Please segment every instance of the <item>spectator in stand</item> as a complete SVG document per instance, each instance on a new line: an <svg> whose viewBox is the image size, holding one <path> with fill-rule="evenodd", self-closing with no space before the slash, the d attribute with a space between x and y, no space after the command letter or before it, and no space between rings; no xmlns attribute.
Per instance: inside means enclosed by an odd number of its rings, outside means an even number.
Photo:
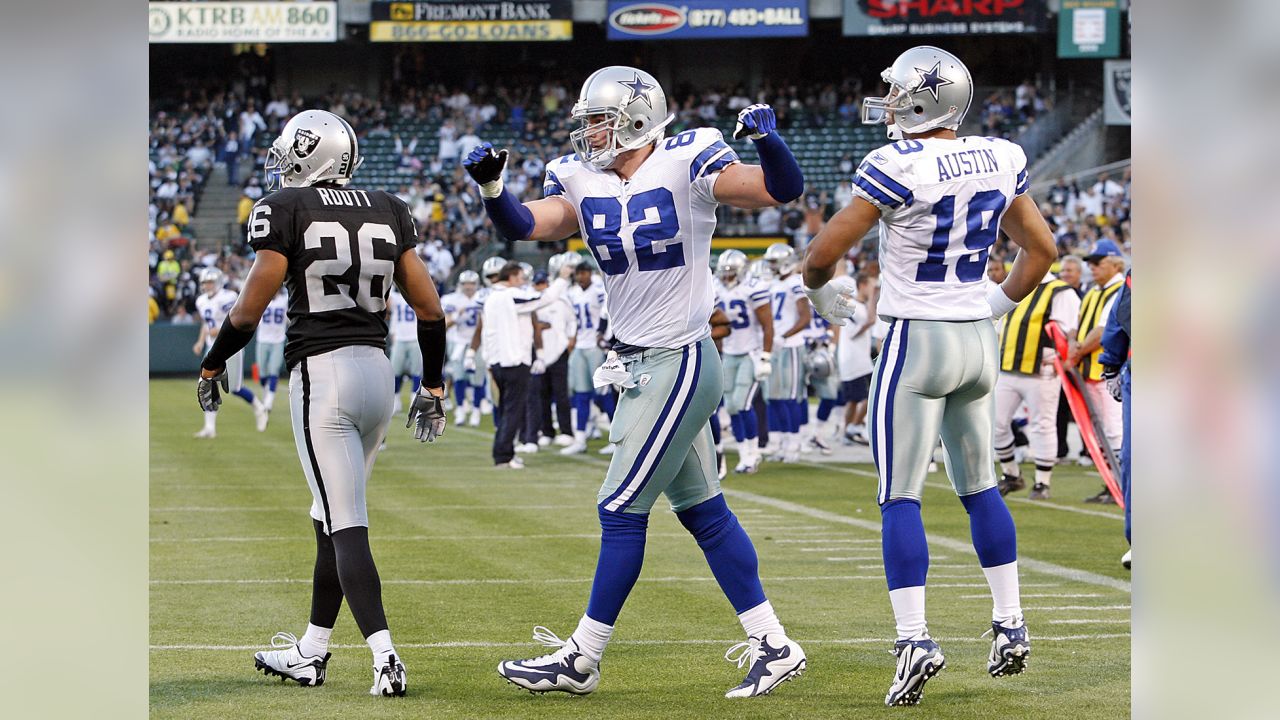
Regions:
<svg viewBox="0 0 1280 720"><path fill-rule="evenodd" d="M265 130L267 126L261 114L256 110L254 101L250 98L245 108L239 115L239 135L246 148L252 147L254 138L259 131Z"/></svg>
<svg viewBox="0 0 1280 720"><path fill-rule="evenodd" d="M778 235L781 231L781 226L782 214L778 207L774 206L767 206L760 211L757 217L757 224L758 232L762 235Z"/></svg>
<svg viewBox="0 0 1280 720"><path fill-rule="evenodd" d="M222 147L221 159L226 165L228 177L228 185L235 186L239 185L239 161L242 154L242 148L236 131L228 133Z"/></svg>
<svg viewBox="0 0 1280 720"><path fill-rule="evenodd" d="M441 125L438 131L438 149L437 158L443 165L450 166L456 164L459 154L459 149L455 140L456 134L456 129L452 120L445 120Z"/></svg>
<svg viewBox="0 0 1280 720"><path fill-rule="evenodd" d="M460 154L464 155L474 148L481 144L481 140L476 134L472 126L467 126L463 134L458 138L457 147Z"/></svg>
<svg viewBox="0 0 1280 720"><path fill-rule="evenodd" d="M400 174L418 174L422 169L422 161L414 155L418 141L417 137L412 138L407 146L403 143L398 133L394 139L397 162L396 172ZM409 198L405 198L407 203Z"/></svg>

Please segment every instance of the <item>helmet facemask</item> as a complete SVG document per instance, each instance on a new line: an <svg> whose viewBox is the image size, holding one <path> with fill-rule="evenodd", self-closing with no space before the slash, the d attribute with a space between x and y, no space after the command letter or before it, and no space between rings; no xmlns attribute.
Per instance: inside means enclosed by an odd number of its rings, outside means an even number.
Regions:
<svg viewBox="0 0 1280 720"><path fill-rule="evenodd" d="M904 133L921 133L941 127L956 130L962 119L961 110L952 104L945 114L930 118L914 100L904 78L895 78L892 73L894 68L886 68L881 75L881 80L889 86L889 91L884 97L868 97L863 100L861 119L863 124L884 124L888 126L887 134L890 140L901 140Z"/></svg>
<svg viewBox="0 0 1280 720"><path fill-rule="evenodd" d="M579 159L601 170L611 168L620 154L649 145L663 137L665 128L674 118L673 114L656 126L646 127L643 119L633 119L626 111L615 107L603 108L588 108L580 103L574 106L572 117L581 125L570 133L571 144ZM607 134L607 141L600 147L592 147L591 139L602 133ZM604 118L592 123L591 118Z"/></svg>
<svg viewBox="0 0 1280 720"><path fill-rule="evenodd" d="M356 149L349 170L344 174L332 171L337 161L332 155L312 171L307 172L308 161L304 158L314 158L317 147L326 139L302 125L294 125L297 120L312 120L300 114L286 125L280 136L272 142L264 163L266 178L266 191L270 192L285 187L308 187L321 182L330 182L340 186L346 186L364 159ZM357 147L354 141L354 131L346 121L336 115L332 115L352 137L352 149Z"/></svg>

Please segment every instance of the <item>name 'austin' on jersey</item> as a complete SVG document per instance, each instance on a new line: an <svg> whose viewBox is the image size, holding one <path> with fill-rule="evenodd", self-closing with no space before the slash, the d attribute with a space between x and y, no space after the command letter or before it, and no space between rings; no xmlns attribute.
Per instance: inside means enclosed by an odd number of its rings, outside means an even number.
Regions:
<svg viewBox="0 0 1280 720"><path fill-rule="evenodd" d="M416 248L416 226L404 201L383 191L312 187L286 187L263 198L255 206L249 222L249 242L254 251L273 250L288 258L286 282L289 299L285 361L291 368L301 359L353 344L385 348L388 328L384 315L397 261L402 253Z"/></svg>
<svg viewBox="0 0 1280 720"><path fill-rule="evenodd" d="M716 224L713 188L718 173L739 158L717 129L700 127L659 141L652 154L628 181L577 159L576 155L563 156L547 164L544 196L562 196L577 209L580 229L603 274L608 297L611 328L619 341L632 346L677 348L707 337L714 299L710 269L711 237Z"/></svg>
<svg viewBox="0 0 1280 720"><path fill-rule="evenodd" d="M988 253L997 238L999 222L1012 200L1027 191L1029 183L1024 152L1017 144L998 138L969 136L955 139L931 138L901 140L873 151L859 164L853 179L853 192L880 209L880 262L882 285L877 312L895 318L959 321L991 317L984 281Z"/></svg>

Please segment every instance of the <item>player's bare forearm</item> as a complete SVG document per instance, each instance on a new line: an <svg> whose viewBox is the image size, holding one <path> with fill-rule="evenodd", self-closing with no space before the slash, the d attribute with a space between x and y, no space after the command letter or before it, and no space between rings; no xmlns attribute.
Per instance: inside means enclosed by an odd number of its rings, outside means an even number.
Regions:
<svg viewBox="0 0 1280 720"><path fill-rule="evenodd" d="M554 242L566 239L578 231L578 223L576 214L571 204L564 197L553 196L523 204L532 213L534 220L534 228L528 239L543 242Z"/></svg>
<svg viewBox="0 0 1280 720"><path fill-rule="evenodd" d="M416 252L406 252L401 254L396 263L394 274L395 282L420 321L439 321L445 318L436 287L425 265Z"/></svg>
<svg viewBox="0 0 1280 720"><path fill-rule="evenodd" d="M712 314L709 321L711 326L711 336L713 340L723 339L732 333L731 322L725 313L721 310L717 308Z"/></svg>
<svg viewBox="0 0 1280 720"><path fill-rule="evenodd" d="M481 314L477 317L477 321L469 347L471 350L475 351L480 348L483 328L483 315Z"/></svg>
<svg viewBox="0 0 1280 720"><path fill-rule="evenodd" d="M238 330L251 331L256 328L268 305L278 292L284 281L288 266L287 258L281 253L265 249L258 252L243 285L241 292L229 314L230 323Z"/></svg>
<svg viewBox="0 0 1280 720"><path fill-rule="evenodd" d="M803 265L804 283L807 288L819 288L831 280L840 261L856 243L862 239L880 219L880 212L875 206L861 198L855 197L847 206L833 216L808 246Z"/></svg>
<svg viewBox="0 0 1280 720"><path fill-rule="evenodd" d="M748 165L740 163L733 163L720 172L713 187L713 194L720 203L743 209L757 209L781 204L767 192L763 169L758 165Z"/></svg>
<svg viewBox="0 0 1280 720"><path fill-rule="evenodd" d="M1035 203L1029 196L1024 194L1014 199L1001 222L1001 228L1020 249L1006 280L1000 286L1012 302L1018 303L1034 290L1044 278L1057 256L1057 250L1052 233Z"/></svg>
<svg viewBox="0 0 1280 720"><path fill-rule="evenodd" d="M784 333L784 337L791 337L807 329L812 321L812 312L811 305L807 297L801 297L796 301L797 309L797 320L794 326Z"/></svg>
<svg viewBox="0 0 1280 720"><path fill-rule="evenodd" d="M763 336L763 351L771 353L773 345L773 319L770 305L766 303L755 309L756 316L761 325Z"/></svg>

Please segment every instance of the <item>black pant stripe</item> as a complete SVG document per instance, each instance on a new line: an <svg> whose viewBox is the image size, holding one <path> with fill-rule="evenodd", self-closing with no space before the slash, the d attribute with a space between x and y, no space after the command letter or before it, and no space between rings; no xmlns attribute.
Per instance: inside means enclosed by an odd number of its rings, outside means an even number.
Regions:
<svg viewBox="0 0 1280 720"><path fill-rule="evenodd" d="M307 358L303 358L301 362L301 374L303 387L302 410L302 419L305 442L309 458L320 496L324 514L324 523L326 531L332 532L330 510L327 495L316 455L310 430L310 393L311 389Z"/></svg>

